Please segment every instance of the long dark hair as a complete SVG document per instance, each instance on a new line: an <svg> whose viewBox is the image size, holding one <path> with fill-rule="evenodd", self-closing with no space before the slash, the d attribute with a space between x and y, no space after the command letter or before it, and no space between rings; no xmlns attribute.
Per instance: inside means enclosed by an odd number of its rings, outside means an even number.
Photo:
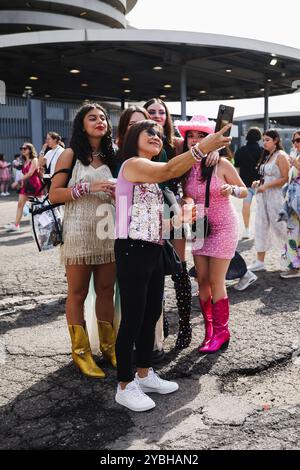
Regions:
<svg viewBox="0 0 300 470"><path fill-rule="evenodd" d="M125 135L128 129L129 123L132 116L135 112L141 113L148 121L150 117L146 109L140 106L132 105L122 112L119 122L117 132L117 144L120 150L120 148L122 148Z"/></svg>
<svg viewBox="0 0 300 470"><path fill-rule="evenodd" d="M139 136L142 131L151 129L156 128L160 131L163 132L162 128L159 124L154 121L150 120L145 120L136 123L131 126L125 136L122 148L120 149L120 153L122 161L126 161L130 158L138 156L138 144Z"/></svg>
<svg viewBox="0 0 300 470"><path fill-rule="evenodd" d="M102 106L97 103L89 103L82 106L78 111L73 122L72 137L71 135L70 146L74 153L76 159L80 160L83 165L88 166L90 163L90 158L92 154L92 148L87 135L83 128L83 120L87 113L94 109L102 111L106 118L107 124L107 133L101 138L100 150L103 156L103 161L110 169L112 173L115 173L115 154L112 141L112 127L107 112Z"/></svg>
<svg viewBox="0 0 300 470"><path fill-rule="evenodd" d="M206 163L206 158L203 158L201 162L201 181L206 181L211 170L211 168L206 166L205 161ZM190 173L191 169L189 170L179 178L183 187L186 183ZM183 153L189 151L188 144L187 146L188 133L188 129L185 134L183 145Z"/></svg>
<svg viewBox="0 0 300 470"><path fill-rule="evenodd" d="M153 104L159 104L163 106L165 110L166 114L166 119L164 127L164 148L167 154L168 158L169 159L174 157L176 153L175 150L173 141L174 137L174 129L172 121L171 115L164 101L163 101L159 98L153 98L149 100L144 104L144 108L147 110Z"/></svg>
<svg viewBox="0 0 300 470"><path fill-rule="evenodd" d="M263 134L263 136L267 136L273 139L273 140L277 140L276 145L276 149L277 151L282 150L284 150L284 148L282 144L280 135L276 129L267 129ZM261 157L257 165L257 170L259 170L260 166L264 164L267 159L269 155L269 153L268 151L264 149L262 153Z"/></svg>

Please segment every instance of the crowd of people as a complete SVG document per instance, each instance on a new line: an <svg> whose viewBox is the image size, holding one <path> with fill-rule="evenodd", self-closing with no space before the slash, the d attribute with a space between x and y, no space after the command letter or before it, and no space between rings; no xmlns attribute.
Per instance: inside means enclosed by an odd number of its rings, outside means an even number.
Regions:
<svg viewBox="0 0 300 470"><path fill-rule="evenodd" d="M75 116L69 148L64 149L60 135L50 131L39 155L31 143L23 143L20 157L14 159L15 181L12 186L19 190L19 198L15 221L6 227L7 231L19 232L24 206L30 196L40 196L47 186L51 204L64 204L63 243L60 248L61 262L65 267L68 289L66 307L66 316L71 340L73 361L84 375L95 378L104 378L106 374L93 357L86 325L85 303L92 285L96 296L95 311L99 348L104 356L117 370L118 385L115 397L117 403L134 411L147 411L156 405L148 393L168 394L178 390L178 383L161 378L151 366L161 358L163 337L168 335L168 323L164 310L166 240L170 241L181 262L180 269L172 274L177 304L179 323L175 347L182 350L190 345L192 337L191 311L192 305L192 288L186 260L187 239L191 240L195 275L197 279L199 303L204 321L204 330L198 349L200 354L213 354L228 347L230 339L229 322L230 307L225 284L236 263L242 266L238 290L244 290L257 279L252 272L266 269L265 257L268 250L277 246L287 269L280 274L284 279L300 277L300 130L293 135L294 155L289 157L283 150L279 133L274 129L266 130L262 136L258 128L251 128L246 137L247 144L237 151L231 164L230 137L224 136L230 125L215 133L215 123L204 116L198 115L187 121L172 121L167 105L162 100L154 98L145 103L144 107L130 106L121 115L117 135L113 142L111 125L106 110L98 104L84 104ZM254 237L257 259L248 267L236 251L239 238L239 221L231 196L243 200L244 239L250 239L250 208L254 194L257 203ZM7 194L10 166L0 154L0 173L1 195ZM116 326L115 317L116 294L120 296L121 316ZM170 209L167 198L168 191L175 202ZM225 158L220 155L220 150L225 149Z"/></svg>

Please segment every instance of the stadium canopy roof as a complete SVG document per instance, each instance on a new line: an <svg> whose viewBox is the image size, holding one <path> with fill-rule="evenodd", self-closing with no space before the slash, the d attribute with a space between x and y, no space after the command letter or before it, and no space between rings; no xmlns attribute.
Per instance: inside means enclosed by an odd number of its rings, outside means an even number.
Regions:
<svg viewBox="0 0 300 470"><path fill-rule="evenodd" d="M237 99L286 94L294 91L300 76L300 49L256 40L211 34L174 31L122 29L88 29L84 30L63 30L0 35L0 79L6 83L7 93L21 95L26 86L31 86L35 97L51 97L56 99L79 100L87 99L141 101L156 96L161 96L168 101ZM69 73L76 70L80 73Z"/></svg>

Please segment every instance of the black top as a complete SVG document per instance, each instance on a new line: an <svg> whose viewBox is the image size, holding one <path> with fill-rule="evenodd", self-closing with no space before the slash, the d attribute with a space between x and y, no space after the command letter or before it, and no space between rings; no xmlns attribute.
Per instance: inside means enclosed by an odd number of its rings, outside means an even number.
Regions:
<svg viewBox="0 0 300 470"><path fill-rule="evenodd" d="M256 167L261 156L263 151L263 147L260 147L258 143L253 144L248 144L244 146L237 150L235 154L235 167L240 168L240 176L247 188L250 188L253 182L260 179L260 177Z"/></svg>

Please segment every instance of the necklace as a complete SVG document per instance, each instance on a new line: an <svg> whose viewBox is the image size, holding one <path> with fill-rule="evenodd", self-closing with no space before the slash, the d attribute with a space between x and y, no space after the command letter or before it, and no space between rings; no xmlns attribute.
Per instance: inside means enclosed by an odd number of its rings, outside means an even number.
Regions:
<svg viewBox="0 0 300 470"><path fill-rule="evenodd" d="M92 155L92 158L96 158L98 157L102 158L103 156L102 152L100 151L93 151L91 155Z"/></svg>

